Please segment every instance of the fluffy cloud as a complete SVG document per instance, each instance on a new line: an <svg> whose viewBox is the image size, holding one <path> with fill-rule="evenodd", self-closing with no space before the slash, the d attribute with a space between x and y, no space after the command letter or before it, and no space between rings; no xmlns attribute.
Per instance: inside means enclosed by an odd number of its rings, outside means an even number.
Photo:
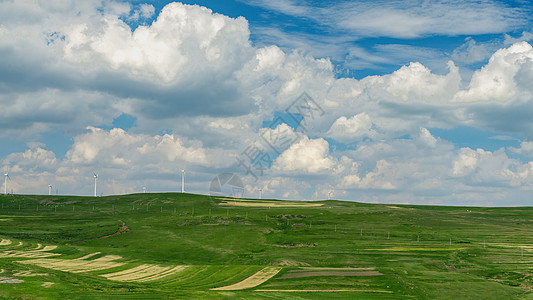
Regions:
<svg viewBox="0 0 533 300"><path fill-rule="evenodd" d="M452 173L455 176L463 176L473 172L479 163L479 156L486 152L479 148L477 152L469 148L463 148L460 152L458 157L455 161L454 159Z"/></svg>
<svg viewBox="0 0 533 300"><path fill-rule="evenodd" d="M522 68L531 68L531 62L533 58L533 48L526 42L514 44L514 45L506 49L499 50L490 58L489 62L483 69L476 71L472 77L469 87L466 91L460 91L455 96L454 101L459 102L488 101L508 102L517 96L515 76Z"/></svg>
<svg viewBox="0 0 533 300"><path fill-rule="evenodd" d="M293 103L293 101L305 91L323 106L324 97L327 92L328 87L334 85L336 81L334 77L333 66L329 59L315 59L314 57L295 51L289 53L285 53L277 47L271 45L270 47L260 48L256 50L256 55L237 74L239 81L249 92L251 96L265 117L269 117L276 111L283 111Z"/></svg>
<svg viewBox="0 0 533 300"><path fill-rule="evenodd" d="M375 171L369 172L360 181L358 186L361 188L380 189L391 190L396 188L393 183L389 182L389 178L395 177L395 166L384 160L379 160L376 165Z"/></svg>
<svg viewBox="0 0 533 300"><path fill-rule="evenodd" d="M43 149L39 146L29 149L22 153L13 153L6 157L5 164L10 166L12 162L13 164L12 171L16 172L24 170L24 171L31 172L47 170L53 170L57 165L57 160L55 154L51 151Z"/></svg>
<svg viewBox="0 0 533 300"><path fill-rule="evenodd" d="M226 154L222 150L214 149L205 149L199 141L185 141L179 137L168 134L153 136L130 134L123 130L118 128L112 129L108 131L92 127L88 127L89 132L83 135L77 136L71 149L67 153L66 158L69 163L80 165L84 165L97 163L103 166L125 168L149 163L160 164L177 162L183 164L193 164L199 166L226 165L223 161L216 159L217 153Z"/></svg>
<svg viewBox="0 0 533 300"><path fill-rule="evenodd" d="M5 97L17 99L13 106L25 107L23 95L45 94L54 91L58 94L76 94L76 97L56 97L53 108L57 118L51 117L40 124L53 123L73 114L69 108L83 105L92 113L84 116L100 116L99 108L107 109L103 104L93 101L95 93L112 100L121 99L121 108L139 118L151 119L172 118L185 115L233 116L248 112L255 106L247 90L240 85L236 73L255 55L255 49L250 46L248 24L244 18L231 18L214 13L206 8L175 3L165 6L152 24L139 26L133 32L124 21L134 10L145 17L154 9L148 5L134 7L126 3L110 1L96 1L70 2L56 5L47 1L30 3L24 1L0 2L0 55L0 90ZM83 126L109 124L113 118L98 121L83 116ZM31 120L23 125L29 128L37 118L30 115L19 117ZM45 102L42 97L32 97L32 102ZM34 21L20 23L21 19ZM120 115L116 110L113 115Z"/></svg>
<svg viewBox="0 0 533 300"><path fill-rule="evenodd" d="M321 138L317 139L309 139L306 135L297 142L293 144L277 158L275 163L274 168L281 171L294 172L299 172L307 174L316 174L331 170L335 167L336 163L335 159L328 155L329 147L328 142Z"/></svg>
<svg viewBox="0 0 533 300"><path fill-rule="evenodd" d="M449 73L443 76L432 74L430 70L419 63L412 63L408 66L404 66L389 76L385 76L383 79L386 84L386 90L392 95L404 101L425 101L434 102L448 100L458 90L461 79L459 75L458 68L451 62L448 63Z"/></svg>
<svg viewBox="0 0 533 300"><path fill-rule="evenodd" d="M453 51L452 58L456 62L468 64L479 62L484 60L489 57L491 54L486 44L478 44L475 40L471 38L467 38L464 44L459 47Z"/></svg>
<svg viewBox="0 0 533 300"><path fill-rule="evenodd" d="M452 175L463 177L463 182L470 183L493 186L520 186L525 189L530 189L533 182L533 175L532 170L533 162L522 163L514 159L509 158L503 150L492 152L481 149L474 150L469 148L462 148L453 163Z"/></svg>
<svg viewBox="0 0 533 300"><path fill-rule="evenodd" d="M347 189L351 188L358 187L361 181L361 178L356 174L350 174L343 177L341 182L339 186L340 188Z"/></svg>
<svg viewBox="0 0 533 300"><path fill-rule="evenodd" d="M93 29L86 24L72 25L65 30L64 59L69 62L90 67L97 61L101 61L112 68L117 69L125 68L135 75L150 77L154 76L167 83L199 74L205 74L211 72L218 74L233 69L241 64L242 60L247 57L250 49L247 47L249 34L247 21L243 18L232 19L222 15L216 14L204 7L186 5L179 3L171 3L164 7L156 21L149 26L140 26L132 32L129 26L122 21L116 16L104 16L101 25Z"/></svg>
<svg viewBox="0 0 533 300"><path fill-rule="evenodd" d="M421 128L420 131L419 138L426 146L431 147L435 147L437 142L437 139L434 137L432 135L426 128Z"/></svg>
<svg viewBox="0 0 533 300"><path fill-rule="evenodd" d="M515 148L511 147L510 149L512 152L520 154L530 156L528 157L533 157L533 142L529 141L521 142L521 143L519 148Z"/></svg>
<svg viewBox="0 0 533 300"><path fill-rule="evenodd" d="M370 118L365 112L358 114L351 117L349 119L343 116L337 119L332 125L328 132L330 136L339 141L348 142L354 141L356 139L365 136L372 136L371 126L372 128L372 122Z"/></svg>
<svg viewBox="0 0 533 300"><path fill-rule="evenodd" d="M146 19L150 18L154 15L155 11L155 7L153 5L147 4L141 4L138 9L135 10L128 19L131 20L138 21L141 19Z"/></svg>

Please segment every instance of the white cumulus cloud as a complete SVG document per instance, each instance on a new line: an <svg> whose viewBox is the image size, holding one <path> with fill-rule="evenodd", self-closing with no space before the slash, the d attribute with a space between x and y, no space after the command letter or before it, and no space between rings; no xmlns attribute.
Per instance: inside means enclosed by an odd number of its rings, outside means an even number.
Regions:
<svg viewBox="0 0 533 300"><path fill-rule="evenodd" d="M328 170L332 170L336 165L335 159L328 154L329 150L329 145L327 141L321 138L317 139L310 139L306 136L303 136L299 141L293 144L278 157L275 162L274 168L281 171L298 172L306 174L317 174Z"/></svg>
<svg viewBox="0 0 533 300"><path fill-rule="evenodd" d="M353 116L349 118L342 116L336 120L331 126L328 132L329 135L335 139L342 142L351 142L355 140L364 136L370 136L373 134L371 129L372 127L372 123L371 119L368 114L363 112Z"/></svg>
<svg viewBox="0 0 533 300"><path fill-rule="evenodd" d="M533 49L531 45L526 42L522 42L513 45L508 48L498 50L490 59L488 64L480 70L475 72L467 90L458 92L452 101L459 102L491 101L502 102L507 102L513 99L517 96L517 92L515 76L522 67L531 68L531 62L533 59Z"/></svg>
<svg viewBox="0 0 533 300"><path fill-rule="evenodd" d="M179 78L189 77L193 74L209 72L216 72L239 65L250 49L247 47L249 34L247 21L243 18L234 19L214 13L205 7L187 5L179 3L171 3L164 7L156 21L149 26L140 26L132 32L129 26L116 16L109 15L104 17L100 26L94 28L85 24L77 24L67 27L65 31L64 59L70 62L88 67L94 66L95 62L101 61L115 70L123 68L139 76L156 76L165 82L171 82Z"/></svg>

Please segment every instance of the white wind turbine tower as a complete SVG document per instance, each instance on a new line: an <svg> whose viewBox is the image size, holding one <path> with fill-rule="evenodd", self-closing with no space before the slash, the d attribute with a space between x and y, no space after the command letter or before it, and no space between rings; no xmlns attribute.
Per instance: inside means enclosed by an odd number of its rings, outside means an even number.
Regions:
<svg viewBox="0 0 533 300"><path fill-rule="evenodd" d="M184 190L185 178L185 170L183 169L181 170L182 176L181 189L181 193L184 193L185 189Z"/></svg>
<svg viewBox="0 0 533 300"><path fill-rule="evenodd" d="M49 195L48 193L49 197L52 193L52 185L48 185L48 189Z"/></svg>
<svg viewBox="0 0 533 300"><path fill-rule="evenodd" d="M97 197L97 184L98 174L94 172L93 171L94 179L94 197Z"/></svg>
<svg viewBox="0 0 533 300"><path fill-rule="evenodd" d="M4 194L8 195L7 194L7 180L10 179L8 172L7 170L6 173L4 175L4 188L5 186Z"/></svg>

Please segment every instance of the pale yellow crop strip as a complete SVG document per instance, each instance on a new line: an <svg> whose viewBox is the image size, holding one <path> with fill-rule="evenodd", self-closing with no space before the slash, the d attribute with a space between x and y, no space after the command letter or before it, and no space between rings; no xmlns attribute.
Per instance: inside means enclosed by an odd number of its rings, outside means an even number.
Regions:
<svg viewBox="0 0 533 300"><path fill-rule="evenodd" d="M58 247L56 246L46 246L42 249L36 250L37 251L51 251L56 249Z"/></svg>
<svg viewBox="0 0 533 300"><path fill-rule="evenodd" d="M136 281L143 278L151 276L156 275L169 269L171 268L169 267L159 267L151 264L150 268L144 270L144 271L140 272L127 274L120 276L113 277L111 280L120 281Z"/></svg>
<svg viewBox="0 0 533 300"><path fill-rule="evenodd" d="M98 261L94 260L92 261L74 260L52 259L32 259L34 260L19 261L17 262L24 264L29 264L38 265L38 266L57 270L74 273L78 273L85 272L101 270L117 267L124 265L123 263L118 263L107 261Z"/></svg>
<svg viewBox="0 0 533 300"><path fill-rule="evenodd" d="M143 264L132 268L117 272L114 273L104 274L100 276L107 277L113 277L120 276L124 275L141 271L145 270L151 267L151 265L147 264Z"/></svg>
<svg viewBox="0 0 533 300"><path fill-rule="evenodd" d="M19 271L19 272L12 274L15 276L26 277L43 276L48 276L48 273L33 273L30 271Z"/></svg>
<svg viewBox="0 0 533 300"><path fill-rule="evenodd" d="M13 251L4 251L0 253L0 258L7 257L13 257L11 256L13 252L16 252L12 250Z"/></svg>
<svg viewBox="0 0 533 300"><path fill-rule="evenodd" d="M2 239L0 242L0 246L10 245L12 242L11 240L7 239Z"/></svg>
<svg viewBox="0 0 533 300"><path fill-rule="evenodd" d="M80 273L85 271L86 270L95 270L97 265L95 263L89 262L81 264L77 264L70 261L67 263L59 261L53 264L53 265L61 269L64 271L75 273Z"/></svg>
<svg viewBox="0 0 533 300"><path fill-rule="evenodd" d="M17 263L26 264L42 266L47 265L54 259L32 259L34 260L17 261Z"/></svg>
<svg viewBox="0 0 533 300"><path fill-rule="evenodd" d="M76 260L82 260L90 258L96 255L101 254L101 252L93 252L95 253L91 253L79 258L74 259Z"/></svg>
<svg viewBox="0 0 533 300"><path fill-rule="evenodd" d="M118 263L112 262L109 260L97 261L99 260L94 260L90 261L86 261L89 263L85 264L85 263L77 265L73 265L72 270L66 270L75 273L86 272L107 269L124 265L122 264L124 263ZM75 263L84 262L82 261L76 260L78 261L71 260L71 262ZM115 259L110 259L113 260Z"/></svg>
<svg viewBox="0 0 533 300"><path fill-rule="evenodd" d="M67 270L68 272L77 273L95 271L101 270L108 269L121 266L124 264L120 263L114 263L108 262L110 263L92 263L87 265L77 266L71 269L72 270Z"/></svg>
<svg viewBox="0 0 533 300"><path fill-rule="evenodd" d="M116 277L124 275L138 272L143 271L151 267L152 266L148 264L144 264L132 268L117 272L113 273L106 274L100 275L107 278L113 277Z"/></svg>
<svg viewBox="0 0 533 300"><path fill-rule="evenodd" d="M117 281L123 281L146 282L161 279L182 271L188 267L186 266L164 267L153 265L149 265L145 264L129 269L118 272L108 274L100 275L110 280Z"/></svg>
<svg viewBox="0 0 533 300"><path fill-rule="evenodd" d="M35 260L21 261L21 263L26 264L32 264L47 268L63 271L71 271L81 267L90 263L89 261L81 262L77 262L69 260L53 259L33 259Z"/></svg>
<svg viewBox="0 0 533 300"><path fill-rule="evenodd" d="M32 252L28 252L26 253L22 253L16 256L18 257L35 258L42 258L43 256L43 254L41 253ZM44 257L48 256L46 255L48 254L44 254L45 255Z"/></svg>
<svg viewBox="0 0 533 300"><path fill-rule="evenodd" d="M48 288L55 284L56 283L50 282L44 282L40 285L43 287Z"/></svg>
<svg viewBox="0 0 533 300"><path fill-rule="evenodd" d="M279 203L251 202L229 201L224 201L218 204L220 205L229 206L252 207L278 207L282 208L299 207L319 207L324 205L325 204L317 203Z"/></svg>
<svg viewBox="0 0 533 300"><path fill-rule="evenodd" d="M123 257L116 255L107 255L93 260L95 262L107 262L120 259Z"/></svg>
<svg viewBox="0 0 533 300"><path fill-rule="evenodd" d="M91 265L87 265L87 266L74 269L70 270L67 270L67 272L76 273L81 273L95 271L103 270L112 268L117 267L122 265L120 264L113 264L97 265L93 264Z"/></svg>
<svg viewBox="0 0 533 300"><path fill-rule="evenodd" d="M186 266L177 266L165 272L155 275L148 277L143 278L139 280L136 281L141 282L153 281L157 280L173 275L182 271L186 269L188 267Z"/></svg>
<svg viewBox="0 0 533 300"><path fill-rule="evenodd" d="M60 255L61 254L51 253L47 253L32 251L22 251L12 250L10 251L5 251L1 253L0 254L0 258L5 257L12 257L31 258L40 258Z"/></svg>
<svg viewBox="0 0 533 300"><path fill-rule="evenodd" d="M151 269L143 274L138 274L140 275L136 280L136 281L143 280L149 278L154 277L167 272L173 268L171 267L163 267L153 266L155 267Z"/></svg>
<svg viewBox="0 0 533 300"><path fill-rule="evenodd" d="M241 281L234 284L222 287L210 289L213 290L239 290L251 288L255 287L263 283L276 275L282 268L270 267L266 267L261 270Z"/></svg>

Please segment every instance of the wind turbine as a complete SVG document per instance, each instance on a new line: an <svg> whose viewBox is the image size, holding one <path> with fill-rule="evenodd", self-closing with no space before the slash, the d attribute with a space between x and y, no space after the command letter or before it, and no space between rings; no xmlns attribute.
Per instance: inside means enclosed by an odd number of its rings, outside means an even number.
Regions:
<svg viewBox="0 0 533 300"><path fill-rule="evenodd" d="M7 180L10 179L8 172L7 170L6 173L4 175L4 185L5 189L4 194L8 195L7 194Z"/></svg>
<svg viewBox="0 0 533 300"><path fill-rule="evenodd" d="M183 169L181 170L182 176L181 191L181 193L184 193L185 189L184 190L185 178L185 170Z"/></svg>
<svg viewBox="0 0 533 300"><path fill-rule="evenodd" d="M146 193L146 187L143 187L143 193Z"/></svg>
<svg viewBox="0 0 533 300"><path fill-rule="evenodd" d="M48 187L49 197L52 193L52 185L48 185Z"/></svg>
<svg viewBox="0 0 533 300"><path fill-rule="evenodd" d="M94 172L93 171L94 179L94 197L97 197L97 184L98 174Z"/></svg>
<svg viewBox="0 0 533 300"><path fill-rule="evenodd" d="M259 192L259 199L262 199L262 191L263 191L260 187Z"/></svg>

